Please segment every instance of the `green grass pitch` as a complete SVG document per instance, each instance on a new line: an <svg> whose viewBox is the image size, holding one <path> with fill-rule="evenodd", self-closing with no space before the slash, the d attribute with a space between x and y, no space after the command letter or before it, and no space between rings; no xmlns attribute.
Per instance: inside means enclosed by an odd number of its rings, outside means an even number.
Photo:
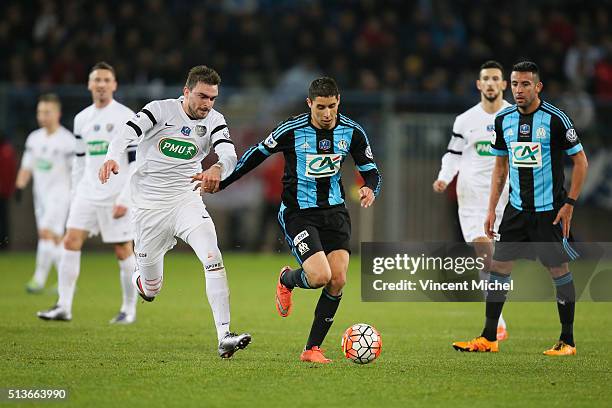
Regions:
<svg viewBox="0 0 612 408"><path fill-rule="evenodd" d="M455 407L528 406L612 406L612 303L579 303L575 326L578 355L568 358L548 358L540 354L557 340L559 325L554 303L509 303L504 310L510 336L498 354L477 354L454 352L450 342L477 336L483 321L483 305L478 303L361 303L359 296L359 257L353 256L347 286L336 320L323 346L334 363L324 366L299 362L299 355L307 336L318 291L295 291L293 315L283 320L274 309L274 290L279 267L293 261L287 256L225 255L231 290L233 330L251 332L254 343L227 362L218 358L216 351L216 338L210 310L205 295L203 272L194 254L171 252L166 256L164 288L153 304L138 304L138 322L128 327L111 327L107 322L119 310L120 296L117 265L111 253L84 253L71 323L43 322L35 317L35 312L53 305L55 295L26 295L24 288L34 265L33 253L0 253L0 388L68 388L69 399L48 406L122 406L205 407L252 406L311 407L344 406L451 406ZM384 344L380 359L362 367L341 357L340 336L350 324L367 321L381 332ZM0 402L0 406L19 406L18 402Z"/></svg>

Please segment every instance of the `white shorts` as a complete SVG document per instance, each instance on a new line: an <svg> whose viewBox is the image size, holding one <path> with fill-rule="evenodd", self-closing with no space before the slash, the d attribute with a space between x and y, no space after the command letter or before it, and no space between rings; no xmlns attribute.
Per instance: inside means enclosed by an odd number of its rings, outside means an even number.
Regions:
<svg viewBox="0 0 612 408"><path fill-rule="evenodd" d="M49 196L51 197L45 197L45 200L35 197L34 200L34 206L37 230L48 229L58 236L63 236L70 207L70 203L69 199L63 197L61 198Z"/></svg>
<svg viewBox="0 0 612 408"><path fill-rule="evenodd" d="M135 246L134 250L139 264L152 264L158 262L171 249L177 244L176 237L186 241L190 233L203 224L210 223L214 230L214 226L203 202L198 198L185 202L171 208L155 209L134 208L132 218L136 233Z"/></svg>
<svg viewBox="0 0 612 408"><path fill-rule="evenodd" d="M460 206L458 213L461 228L465 242L469 243L473 242L476 238L482 237L486 237L486 234L484 230L484 225L487 215L487 209L483 208L461 208ZM496 210L496 219L494 227L494 231L497 232L503 216L504 205L500 207L499 204Z"/></svg>
<svg viewBox="0 0 612 408"><path fill-rule="evenodd" d="M117 219L113 218L112 213L113 206L101 206L89 200L77 196L70 207L70 211L66 227L71 228L88 231L90 237L101 233L103 243L120 243L132 241L134 238L134 232L130 217L131 209L125 215Z"/></svg>

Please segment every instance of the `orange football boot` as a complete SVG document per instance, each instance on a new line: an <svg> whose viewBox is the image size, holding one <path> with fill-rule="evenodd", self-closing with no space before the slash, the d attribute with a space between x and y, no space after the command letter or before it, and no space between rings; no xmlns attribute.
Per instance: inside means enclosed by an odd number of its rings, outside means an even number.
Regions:
<svg viewBox="0 0 612 408"><path fill-rule="evenodd" d="M559 340L552 348L547 350L543 352L544 355L551 356L559 356L576 355L576 347L568 345L568 344L561 340Z"/></svg>
<svg viewBox="0 0 612 408"><path fill-rule="evenodd" d="M472 340L464 342L456 342L452 344L455 349L464 352L498 352L499 350L498 341L488 341L484 336L480 336Z"/></svg>
<svg viewBox="0 0 612 408"><path fill-rule="evenodd" d="M284 266L280 271L278 280L276 288L275 305L278 312L281 317L286 317L290 314L292 306L292 290L287 288L286 286L282 284L281 279L282 274L286 271L290 271L292 269L288 266Z"/></svg>
<svg viewBox="0 0 612 408"><path fill-rule="evenodd" d="M313 346L312 348L303 351L300 356L300 360L305 362L309 362L322 363L324 364L333 362L332 360L327 358L323 355L323 350L317 346Z"/></svg>

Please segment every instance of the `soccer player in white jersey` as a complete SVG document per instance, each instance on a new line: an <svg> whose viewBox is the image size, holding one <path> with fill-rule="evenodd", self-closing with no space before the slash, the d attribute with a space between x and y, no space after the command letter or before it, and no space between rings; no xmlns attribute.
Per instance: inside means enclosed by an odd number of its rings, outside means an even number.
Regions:
<svg viewBox="0 0 612 408"><path fill-rule="evenodd" d="M464 240L473 244L477 256L485 259L485 270L480 271L480 278L488 281L488 270L492 258L493 244L484 231L484 221L487 216L491 176L496 159L490 152L491 144L495 137L494 122L496 113L511 105L502 97L508 83L503 79L503 66L495 61L488 61L481 65L476 85L481 97L479 103L457 117L454 123L451 137L446 154L442 157L442 165L437 179L433 184L434 192L443 193L458 172L457 187L458 213ZM497 231L508 197L508 184L506 186L496 210L498 215L495 230ZM505 340L508 335L505 320L500 316L497 334L498 340Z"/></svg>
<svg viewBox="0 0 612 408"><path fill-rule="evenodd" d="M120 279L123 294L120 312L109 322L120 324L129 324L135 321L137 294L131 282L131 276L136 266L132 243L134 233L128 212L129 200L129 179L128 163L134 161L134 151L131 150L116 159L126 171L106 185L101 185L98 180L98 169L102 164L111 140L119 133L127 121L133 116L134 112L112 98L117 86L114 68L103 61L93 66L89 76L88 88L92 94L93 104L78 113L74 120L74 132L76 140L76 152L73 167L73 197L67 223L67 231L58 272L59 299L56 305L47 311L37 312L40 318L46 320L71 320L73 299L77 280L80 272L81 249L85 240L90 236L101 233L103 242L113 245L119 265Z"/></svg>
<svg viewBox="0 0 612 408"><path fill-rule="evenodd" d="M24 189L33 177L34 206L38 237L35 272L32 278L26 286L26 290L31 293L40 293L44 288L51 267L55 264L57 270L60 256L60 246L64 231L70 203L70 190L71 168L74 155L75 143L73 134L60 124L61 110L61 104L59 98L53 94L44 94L38 100L36 117L40 128L30 133L26 141L25 150L16 181L16 188L20 190Z"/></svg>
<svg viewBox="0 0 612 408"><path fill-rule="evenodd" d="M136 230L135 249L138 267L132 281L143 300L150 301L160 292L163 281L163 262L165 254L177 243L175 237L180 238L192 247L203 266L206 282L206 292L212 311L219 341L218 351L221 358L229 358L239 349L246 347L251 342L251 336L245 333L240 335L230 332L230 315L229 290L224 264L217 242L215 227L198 192L194 191L192 181L201 179L203 188L218 187L220 180L232 173L238 161L223 114L213 109L221 79L213 69L205 66L196 66L189 71L182 98L151 101L127 123L119 137L112 141L99 175L102 183L112 181L111 173L120 175L126 171L119 160L129 144L138 139L136 169L131 180L131 188L134 205L133 212L133 222ZM201 162L212 148L217 155L218 162L202 173Z"/></svg>

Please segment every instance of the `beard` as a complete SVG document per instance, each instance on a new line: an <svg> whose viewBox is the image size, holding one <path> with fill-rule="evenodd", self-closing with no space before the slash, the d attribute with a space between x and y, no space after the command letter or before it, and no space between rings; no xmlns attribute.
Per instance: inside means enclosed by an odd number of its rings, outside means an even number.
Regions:
<svg viewBox="0 0 612 408"><path fill-rule="evenodd" d="M501 93L498 93L493 96L489 96L485 93L483 93L484 98L489 102L493 102L497 100L499 97Z"/></svg>

